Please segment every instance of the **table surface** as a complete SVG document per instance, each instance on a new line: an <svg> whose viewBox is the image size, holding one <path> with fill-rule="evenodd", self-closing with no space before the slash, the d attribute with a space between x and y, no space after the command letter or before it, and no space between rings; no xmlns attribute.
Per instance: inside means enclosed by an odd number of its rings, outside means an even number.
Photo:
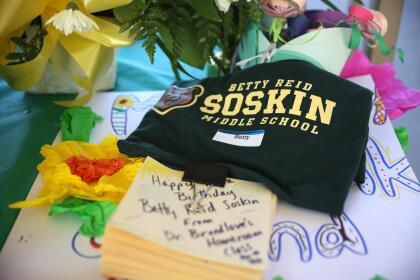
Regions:
<svg viewBox="0 0 420 280"><path fill-rule="evenodd" d="M59 120L64 108L56 105L51 101L72 98L68 95L35 95L12 91L4 81L0 79L0 183L0 248L2 247L12 226L19 212L19 209L9 209L8 205L13 202L25 199L37 174L36 166L43 160L39 152L42 145L52 143L59 130ZM117 80L115 91L163 90L175 80L168 60L158 48L154 65L151 65L145 53L139 44L118 49ZM185 66L188 72L198 78L205 77L206 71ZM184 75L180 75L184 79L189 79Z"/></svg>
<svg viewBox="0 0 420 280"><path fill-rule="evenodd" d="M58 95L34 95L12 91L0 77L0 155L1 159L0 164L0 246L1 249L13 224L20 210L14 209L9 209L8 205L13 202L25 199L37 174L36 166L42 161L39 151L42 145L52 143L59 130L59 120L64 108L56 105L51 101L72 98L72 96ZM118 73L115 91L163 90L175 80L168 60L163 54L161 50L157 49L154 66L150 64L146 54L138 43L132 46L118 49ZM206 77L206 71L185 66L186 70L198 78ZM184 75L180 75L184 79L190 79Z"/></svg>

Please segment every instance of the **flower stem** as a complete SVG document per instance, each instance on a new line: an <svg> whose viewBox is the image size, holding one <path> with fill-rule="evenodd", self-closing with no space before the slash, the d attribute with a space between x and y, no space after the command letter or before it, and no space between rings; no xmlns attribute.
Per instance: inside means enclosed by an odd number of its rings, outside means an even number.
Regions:
<svg viewBox="0 0 420 280"><path fill-rule="evenodd" d="M74 10L78 10L79 8L77 4L76 5L75 0L70 0L68 4L66 5L66 9L69 10L69 9Z"/></svg>

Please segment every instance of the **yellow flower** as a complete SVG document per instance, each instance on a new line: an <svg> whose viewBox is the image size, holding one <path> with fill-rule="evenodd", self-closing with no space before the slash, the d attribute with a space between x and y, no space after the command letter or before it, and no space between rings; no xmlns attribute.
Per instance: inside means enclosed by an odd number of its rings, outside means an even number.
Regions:
<svg viewBox="0 0 420 280"><path fill-rule="evenodd" d="M109 136L99 144L70 141L65 141L54 146L48 145L44 145L41 149L41 153L45 159L42 163L38 165L38 169L44 180L44 185L36 199L17 202L10 205L11 208L20 208L58 203L65 199L67 196L71 196L89 200L103 200L118 203L122 198L130 186L143 162L144 158L129 158L119 152L116 144L118 140L115 136ZM90 184L86 183L78 176L72 174L70 168L65 161L72 156L82 156L88 159L103 159L122 158L128 161L122 169L110 176L103 176L97 181Z"/></svg>
<svg viewBox="0 0 420 280"><path fill-rule="evenodd" d="M127 96L121 96L120 98L119 96L115 102L115 107L118 107L116 108L121 109L129 107L133 105L134 104L134 100L131 97Z"/></svg>

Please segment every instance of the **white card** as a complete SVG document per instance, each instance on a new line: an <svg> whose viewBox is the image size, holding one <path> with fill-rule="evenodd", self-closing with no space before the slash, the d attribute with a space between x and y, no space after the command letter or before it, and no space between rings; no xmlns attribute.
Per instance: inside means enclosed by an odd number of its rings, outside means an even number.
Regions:
<svg viewBox="0 0 420 280"><path fill-rule="evenodd" d="M214 136L212 140L232 145L246 147L257 147L261 146L263 139L265 131L264 130L244 131L235 131L219 129Z"/></svg>

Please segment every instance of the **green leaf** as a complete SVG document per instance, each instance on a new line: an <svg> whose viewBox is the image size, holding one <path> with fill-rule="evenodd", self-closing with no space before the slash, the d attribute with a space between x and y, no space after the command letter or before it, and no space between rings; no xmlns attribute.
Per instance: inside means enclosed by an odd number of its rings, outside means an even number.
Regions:
<svg viewBox="0 0 420 280"><path fill-rule="evenodd" d="M353 0L353 2L355 2L361 5L365 5L364 4L362 0Z"/></svg>
<svg viewBox="0 0 420 280"><path fill-rule="evenodd" d="M140 30L141 26L141 21L139 21L133 25L130 30L128 36L131 37L133 36Z"/></svg>
<svg viewBox="0 0 420 280"><path fill-rule="evenodd" d="M35 59L39 52L38 51L36 48L30 48L29 50L28 48L27 55L27 56L25 60L28 61Z"/></svg>
<svg viewBox="0 0 420 280"><path fill-rule="evenodd" d="M130 20L129 22L125 22L125 23L121 25L119 32L120 33L122 33L126 31L132 26L132 22Z"/></svg>
<svg viewBox="0 0 420 280"><path fill-rule="evenodd" d="M130 4L113 9L113 12L116 19L121 23L125 23L134 19L140 16L144 9L146 5L144 0L133 0Z"/></svg>
<svg viewBox="0 0 420 280"><path fill-rule="evenodd" d="M154 57L156 49L156 40L152 39L153 37L143 42L142 47L145 47L146 52L148 55L151 63L153 64L154 62Z"/></svg>
<svg viewBox="0 0 420 280"><path fill-rule="evenodd" d="M10 53L8 53L5 57L6 59L11 60L18 60L23 58L23 54L22 53L12 52Z"/></svg>
<svg viewBox="0 0 420 280"><path fill-rule="evenodd" d="M143 33L137 33L135 37L135 39L136 41L143 40L147 38L147 34L145 33L141 34Z"/></svg>
<svg viewBox="0 0 420 280"><path fill-rule="evenodd" d="M190 12L186 9L182 7L176 7L175 5L175 13L178 17L182 17L186 19L190 19L191 17Z"/></svg>
<svg viewBox="0 0 420 280"><path fill-rule="evenodd" d="M17 45L17 46L22 47L22 48L26 46L27 44L25 40L19 37L12 37L9 39Z"/></svg>
<svg viewBox="0 0 420 280"><path fill-rule="evenodd" d="M214 3L214 0L184 0L202 16L210 20L221 22L222 21L218 14L218 10Z"/></svg>
<svg viewBox="0 0 420 280"><path fill-rule="evenodd" d="M42 21L41 16L39 16L35 18L31 21L30 25L32 26L36 25L38 26L42 26Z"/></svg>
<svg viewBox="0 0 420 280"><path fill-rule="evenodd" d="M180 60L194 67L202 69L204 68L206 62L206 58L204 55L205 51L197 45L199 45L198 41L199 39L193 25L187 22L182 24L181 28L184 30L183 42L183 46L178 55ZM167 27L162 27L160 30L161 37L164 44L170 52L173 52L173 40L170 32Z"/></svg>
<svg viewBox="0 0 420 280"><path fill-rule="evenodd" d="M260 22L263 14L262 10L256 5L248 5L247 8L248 19L254 21L258 23ZM246 26L245 24L244 28L244 30Z"/></svg>
<svg viewBox="0 0 420 280"><path fill-rule="evenodd" d="M332 9L336 11L340 11L338 7L334 5L331 1L327 0L320 0Z"/></svg>
<svg viewBox="0 0 420 280"><path fill-rule="evenodd" d="M206 26L207 22L204 20L199 20L198 18L198 20L195 26L196 26L197 29L202 29L206 28Z"/></svg>
<svg viewBox="0 0 420 280"><path fill-rule="evenodd" d="M159 21L155 20L148 20L147 23L149 26L160 27L161 27L161 23Z"/></svg>
<svg viewBox="0 0 420 280"><path fill-rule="evenodd" d="M136 34L135 39L136 41L145 39L147 36L146 30L145 28L141 28Z"/></svg>

